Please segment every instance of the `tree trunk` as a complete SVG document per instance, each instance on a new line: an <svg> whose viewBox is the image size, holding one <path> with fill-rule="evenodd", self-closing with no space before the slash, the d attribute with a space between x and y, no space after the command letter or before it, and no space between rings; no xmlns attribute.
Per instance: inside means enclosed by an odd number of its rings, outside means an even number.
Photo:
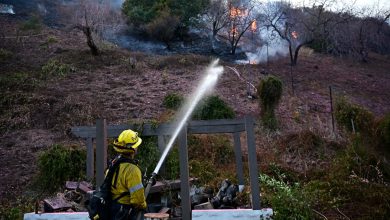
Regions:
<svg viewBox="0 0 390 220"><path fill-rule="evenodd" d="M98 48L94 42L91 31L90 27L84 27L84 34L86 35L87 39L87 44L89 47L91 51L92 55L96 56L100 55L100 52Z"/></svg>

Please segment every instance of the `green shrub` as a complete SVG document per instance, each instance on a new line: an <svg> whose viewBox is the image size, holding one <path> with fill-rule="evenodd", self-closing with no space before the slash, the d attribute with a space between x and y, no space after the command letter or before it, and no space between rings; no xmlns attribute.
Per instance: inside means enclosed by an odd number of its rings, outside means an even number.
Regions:
<svg viewBox="0 0 390 220"><path fill-rule="evenodd" d="M32 16L31 18L23 23L22 24L20 27L20 30L25 31L31 30L35 31L39 31L41 29L42 25L41 26L41 21L38 16Z"/></svg>
<svg viewBox="0 0 390 220"><path fill-rule="evenodd" d="M58 39L54 36L48 36L47 40L45 41L47 42L42 43L41 46L47 49L47 48L51 47L49 46L51 45L58 42Z"/></svg>
<svg viewBox="0 0 390 220"><path fill-rule="evenodd" d="M145 174L150 175L152 173L156 166L160 157L160 153L158 147L157 141L157 137L153 136L154 137L142 137L143 142L142 143L139 147L136 155L135 158L139 160L139 165L141 169L142 173L147 173Z"/></svg>
<svg viewBox="0 0 390 220"><path fill-rule="evenodd" d="M276 76L270 76L265 79L261 80L260 84L259 84L257 89L257 93L260 99L261 115L263 123L268 129L275 130L277 127L277 120L275 116L275 109L279 102L282 95L282 82Z"/></svg>
<svg viewBox="0 0 390 220"><path fill-rule="evenodd" d="M63 77L69 73L74 70L70 65L59 62L58 60L50 59L41 69L41 73L40 78L46 80L50 78L51 77Z"/></svg>
<svg viewBox="0 0 390 220"><path fill-rule="evenodd" d="M341 97L336 99L335 106L335 117L338 124L343 127L349 131L353 131L352 122L353 121L355 131L363 133L366 135L371 135L373 131L372 132L374 118L373 114L367 110L362 107L355 104L350 103L345 97Z"/></svg>
<svg viewBox="0 0 390 220"><path fill-rule="evenodd" d="M61 186L68 180L78 180L85 177L86 163L86 151L79 149L74 149L69 147L65 147L61 145L54 145L49 149L41 154L38 159L39 176L38 180L40 185L44 189L49 191L58 189Z"/></svg>
<svg viewBox="0 0 390 220"><path fill-rule="evenodd" d="M205 184L210 182L215 179L218 174L214 164L210 161L204 160L196 160L194 159L189 161L189 170L190 176L195 177L197 177L199 181L201 184Z"/></svg>
<svg viewBox="0 0 390 220"><path fill-rule="evenodd" d="M278 180L272 177L265 174L260 174L259 179L262 187L263 201L263 206L270 205L274 212L273 219L277 220L280 219L313 219L313 213L312 213L309 199L302 192L302 187L297 183L290 185L281 180Z"/></svg>
<svg viewBox="0 0 390 220"><path fill-rule="evenodd" d="M3 61L8 59L12 57L13 55L13 53L12 52L2 48L0 48L0 61Z"/></svg>
<svg viewBox="0 0 390 220"><path fill-rule="evenodd" d="M387 146L387 151L390 152L390 113L388 113L380 120L378 124L377 135L380 142L380 145L385 146Z"/></svg>
<svg viewBox="0 0 390 220"><path fill-rule="evenodd" d="M319 179L313 180L307 183L304 188L304 193L310 196L313 206L317 207L320 212L337 208L350 210L352 205L354 210L361 210L358 212L351 212L347 214L351 219L388 219L390 215L390 189L388 185L390 174L388 166L384 165L382 161L373 154L369 153L369 150L363 144L361 135L353 136L351 143L346 150L341 152L337 155L327 173Z"/></svg>
<svg viewBox="0 0 390 220"><path fill-rule="evenodd" d="M27 73L21 72L17 72L12 74L0 75L0 91L4 92L8 91L13 92L19 90L25 91L29 91L33 90L39 86L39 81L29 74Z"/></svg>
<svg viewBox="0 0 390 220"><path fill-rule="evenodd" d="M165 96L163 102L163 106L170 109L175 109L175 110L179 108L183 103L184 99L182 96L175 93L170 93Z"/></svg>
<svg viewBox="0 0 390 220"><path fill-rule="evenodd" d="M209 96L195 109L194 114L192 118L196 120L202 120L223 119L231 119L235 117L235 114L232 108L229 106L221 99L217 96Z"/></svg>
<svg viewBox="0 0 390 220"><path fill-rule="evenodd" d="M173 149L171 149L168 155L164 164L165 164L165 170L166 178L171 179L176 179L180 178L179 172L180 173L179 155L179 151L178 147L173 147Z"/></svg>

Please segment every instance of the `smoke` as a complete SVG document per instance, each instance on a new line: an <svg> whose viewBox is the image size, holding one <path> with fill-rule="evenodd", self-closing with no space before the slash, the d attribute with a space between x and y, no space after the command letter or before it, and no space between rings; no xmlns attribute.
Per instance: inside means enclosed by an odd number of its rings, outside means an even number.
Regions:
<svg viewBox="0 0 390 220"><path fill-rule="evenodd" d="M241 47L245 53L247 57L247 61L240 60L239 63L250 63L255 64L264 63L271 60L276 60L284 57L288 55L288 42L280 37L273 29L269 24L271 22L275 24L279 27L283 27L284 22L287 20L282 16L277 22L271 18L276 18L278 13L282 12L281 8L284 7L283 3L277 2L267 2L269 3L262 4L261 7L256 8L258 20L259 26L260 27L256 32L251 35L252 39L244 43Z"/></svg>
<svg viewBox="0 0 390 220"><path fill-rule="evenodd" d="M114 0L110 1L110 3L113 9L117 9L120 10L122 6L122 4L123 4L125 0Z"/></svg>
<svg viewBox="0 0 390 220"><path fill-rule="evenodd" d="M249 62L258 64L260 63L264 63L271 60L276 60L280 58L284 57L288 55L288 43L284 40L278 35L274 32L269 29L263 28L265 29L260 29L260 32L258 36L263 44L262 46L258 47L257 47L255 51L249 51L245 53L249 61Z"/></svg>

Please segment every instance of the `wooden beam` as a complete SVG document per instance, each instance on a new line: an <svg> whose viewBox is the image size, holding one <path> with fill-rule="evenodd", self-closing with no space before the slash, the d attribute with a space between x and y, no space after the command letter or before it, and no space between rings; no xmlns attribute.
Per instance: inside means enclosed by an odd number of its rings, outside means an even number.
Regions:
<svg viewBox="0 0 390 220"><path fill-rule="evenodd" d="M256 149L254 131L254 121L252 117L250 116L246 116L245 121L246 131L247 135L248 155L249 171L250 183L252 198L252 209L255 210L260 210L260 197L259 180L258 175L259 177L258 169Z"/></svg>
<svg viewBox="0 0 390 220"><path fill-rule="evenodd" d="M243 169L242 154L241 147L240 134L241 133L237 132L233 134L234 140L234 149L235 155L236 169L238 181L239 185L243 185L245 184L244 180Z"/></svg>
<svg viewBox="0 0 390 220"><path fill-rule="evenodd" d="M106 169L107 163L107 130L106 119L98 119L96 123L96 135L97 133L96 140L96 185L99 186L103 183L105 177L104 173Z"/></svg>
<svg viewBox="0 0 390 220"><path fill-rule="evenodd" d="M182 218L182 219L191 220L191 202L190 197L189 176L188 154L187 137L187 129L185 126L180 133L178 137L179 147L179 156L180 164L179 162L180 171L181 189L180 194L181 198Z"/></svg>
<svg viewBox="0 0 390 220"><path fill-rule="evenodd" d="M94 177L94 163L95 159L94 158L94 154L93 139L90 137L86 139L87 154L86 163L86 172L87 178L88 180L92 180Z"/></svg>

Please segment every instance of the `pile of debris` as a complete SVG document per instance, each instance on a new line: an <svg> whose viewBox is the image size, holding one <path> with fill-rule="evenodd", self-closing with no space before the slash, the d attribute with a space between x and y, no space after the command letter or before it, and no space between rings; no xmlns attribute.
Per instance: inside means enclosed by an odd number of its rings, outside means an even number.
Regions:
<svg viewBox="0 0 390 220"><path fill-rule="evenodd" d="M44 213L51 212L82 212L87 211L85 206L85 202L88 197L88 193L92 192L92 184L88 182L84 181L79 182L67 181L65 185L65 191L62 193L57 193L57 195L53 197L47 198L43 200L43 210L39 210ZM38 212L38 210L35 211Z"/></svg>
<svg viewBox="0 0 390 220"><path fill-rule="evenodd" d="M84 181L79 182L67 181L65 185L65 191L53 197L44 199L42 202L40 210L36 210L36 213L71 212L86 212L87 210L85 205L93 190L93 186L91 183ZM191 178L190 181L192 186L190 192L191 202L192 209L235 209L242 205L237 202L237 196L239 192L239 187L227 179L221 182L221 186L215 197L212 189L204 187L198 187L194 184L195 178ZM177 204L180 204L180 180L173 180L163 182L157 181L155 185L151 188L148 200L148 212L153 213L168 213L170 218L172 219L181 217L181 207ZM172 198L172 195L177 195L176 198Z"/></svg>

